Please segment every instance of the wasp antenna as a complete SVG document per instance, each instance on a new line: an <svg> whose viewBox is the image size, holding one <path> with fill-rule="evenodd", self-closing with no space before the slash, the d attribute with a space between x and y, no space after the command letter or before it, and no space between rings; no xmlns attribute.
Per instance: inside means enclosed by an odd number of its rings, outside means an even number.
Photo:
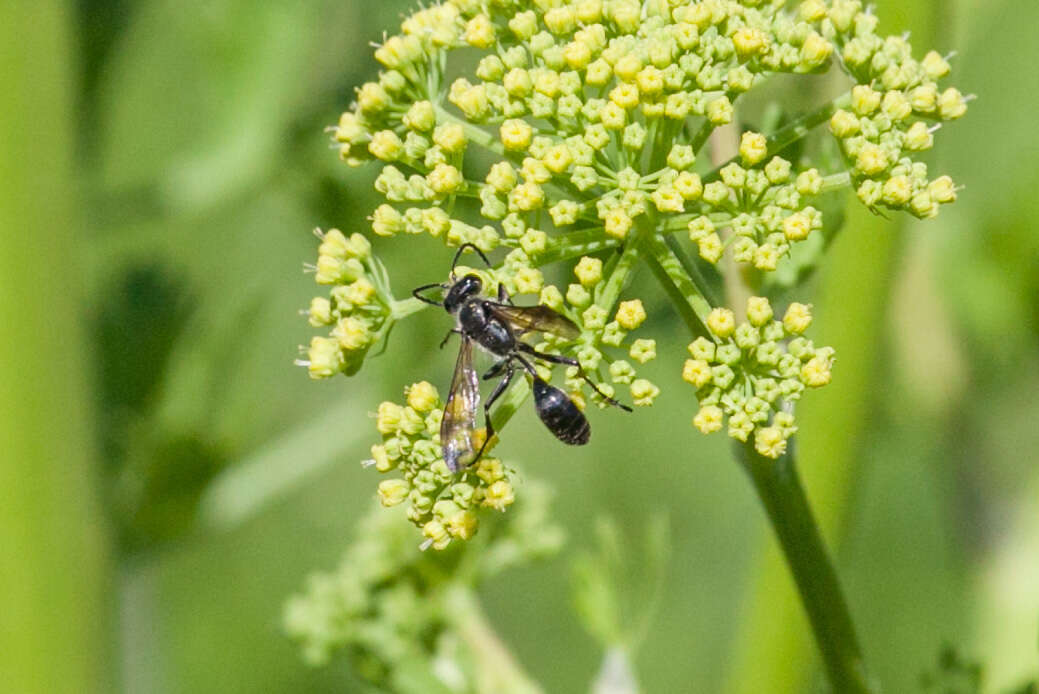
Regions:
<svg viewBox="0 0 1039 694"><path fill-rule="evenodd" d="M443 306L443 301L436 301L422 295L421 292L434 288L446 289L447 287L441 283L431 283L413 289L412 294L413 297L425 303L436 306Z"/></svg>
<svg viewBox="0 0 1039 694"><path fill-rule="evenodd" d="M466 249L471 249L478 254L488 267L491 267L491 264L487 257L481 249L471 242L468 242L461 245L458 249L453 259L451 273L452 277L454 276L454 272L460 258Z"/></svg>

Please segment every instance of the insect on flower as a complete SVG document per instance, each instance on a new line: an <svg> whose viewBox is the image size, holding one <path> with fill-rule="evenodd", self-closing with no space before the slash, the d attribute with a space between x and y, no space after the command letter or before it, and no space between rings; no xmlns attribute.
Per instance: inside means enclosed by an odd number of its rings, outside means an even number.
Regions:
<svg viewBox="0 0 1039 694"><path fill-rule="evenodd" d="M453 333L460 335L461 343L445 408L440 433L444 460L450 470L455 471L478 460L494 434L490 413L491 406L505 391L518 371L524 371L530 376L536 412L547 428L562 442L573 445L584 445L590 440L590 426L585 416L565 392L540 378L534 365L535 360L576 367L580 376L605 402L630 412L631 408L607 396L587 375L576 358L540 352L519 338L530 332L549 333L572 340L580 335L579 328L569 319L546 306L514 306L504 288L500 284L496 301L482 297L483 281L473 273L456 279L455 268L462 253L471 248L490 266L486 256L474 244L463 244L455 255L448 283L433 283L413 289L413 296L423 302L442 307L455 318L455 326L443 340L442 347ZM483 376L484 381L502 376L483 406L487 434L478 446L474 437L476 413L480 403L479 380L473 365L473 345L490 354L496 361ZM436 288L444 290L443 300L438 301L425 296L423 292Z"/></svg>

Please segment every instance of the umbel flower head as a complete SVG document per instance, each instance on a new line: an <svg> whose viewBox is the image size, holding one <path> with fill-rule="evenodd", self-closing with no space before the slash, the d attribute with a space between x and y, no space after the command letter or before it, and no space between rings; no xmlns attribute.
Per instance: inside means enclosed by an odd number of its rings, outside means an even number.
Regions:
<svg viewBox="0 0 1039 694"><path fill-rule="evenodd" d="M767 457L779 457L795 429L793 406L803 389L828 383L834 354L801 336L809 321L807 306L794 303L776 320L767 299L755 298L742 325L712 294L720 272L760 277L783 266L799 243L818 244L826 224L821 197L848 188L869 208L932 217L958 194L949 176L933 176L919 155L932 147L940 124L963 116L969 98L942 83L951 69L946 58L932 51L918 58L905 37L877 35L877 18L857 0L553 0L444 0L414 12L374 52L384 71L358 89L356 102L330 131L341 158L353 167L373 163L380 168L374 187L385 199L371 213L371 233L390 242L426 234L453 248L467 243L500 257L494 268L479 272L491 297L501 285L510 296L525 295L573 319L582 332L576 341L545 336L537 349L576 358L608 395L651 405L661 388L636 374L637 366L657 356L653 339L629 336L647 317L643 301L624 295L635 269L645 263L694 334L692 360L674 369L697 388L696 428L707 433L723 427ZM373 453L376 467L403 473L379 488L383 502L405 503L435 548L476 531L475 508L504 508L512 494L489 491L510 482L485 470L494 460L480 461L458 481L443 468L435 426L439 393L425 412L409 404L379 407L384 442ZM312 342L307 362L314 378L352 372L394 322L423 307L417 300L394 301L385 271L353 235L347 245L365 250L340 250L342 235L327 234L318 260L318 281L332 284L332 297L315 299L310 322L332 329ZM736 127L743 95L776 74L815 74L840 72L845 92L769 130ZM833 138L839 156L808 161L789 146L812 133ZM565 386L579 406L598 398L571 368ZM574 280L557 286L547 280L542 267L571 260Z"/></svg>
<svg viewBox="0 0 1039 694"><path fill-rule="evenodd" d="M470 617L464 612L467 602L450 599L454 595L472 590L477 584L504 570L554 554L563 544L563 532L549 517L550 493L544 485L533 483L515 513L488 528L479 547L464 546L445 553L420 553L403 523L389 513L369 513L359 521L356 536L335 571L311 574L303 591L291 597L284 607L283 628L299 644L308 665L326 665L337 651L344 651L359 674L382 690L405 662L410 672L434 670L439 659L450 659L469 680L475 679L468 649L479 650L480 643L465 642L468 635L460 626ZM463 655L446 646L461 637L468 651Z"/></svg>

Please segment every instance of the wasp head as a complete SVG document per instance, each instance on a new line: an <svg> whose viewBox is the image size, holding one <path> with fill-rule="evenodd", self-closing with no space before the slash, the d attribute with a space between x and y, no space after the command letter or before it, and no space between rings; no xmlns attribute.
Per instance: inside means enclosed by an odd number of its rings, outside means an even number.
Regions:
<svg viewBox="0 0 1039 694"><path fill-rule="evenodd" d="M443 302L443 306L448 313L454 313L465 301L471 297L479 294L482 290L483 284L480 278L474 274L468 274L457 281L451 286L446 295Z"/></svg>

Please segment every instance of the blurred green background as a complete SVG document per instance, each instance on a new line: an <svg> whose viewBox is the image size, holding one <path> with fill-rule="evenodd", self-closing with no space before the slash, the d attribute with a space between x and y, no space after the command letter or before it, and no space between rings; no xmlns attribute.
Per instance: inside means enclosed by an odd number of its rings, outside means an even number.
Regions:
<svg viewBox="0 0 1039 694"><path fill-rule="evenodd" d="M353 88L377 70L367 44L395 25L407 2L190 0L0 2L0 690L6 692L351 692L345 665L308 671L279 627L282 602L312 570L332 568L375 492L375 475L358 466L374 436L367 412L414 380L446 381L453 355L435 350L443 328L426 313L398 327L388 352L353 378L314 383L291 361L312 332L298 312L315 292L300 263L314 259L313 226L358 229L373 205L372 170L350 171L329 151L323 130L352 99ZM917 50L958 51L951 83L978 96L966 118L943 129L932 161L967 189L936 221L884 220L856 208L809 294L817 307L816 340L836 346L839 358L834 385L806 400L801 419L804 480L835 554L868 661L887 692L914 692L946 642L986 664L988 691L1002 691L1039 674L1039 169L1038 3L1033 0L879 1L882 29L912 32ZM656 508L668 511L674 548L662 605L636 663L646 692L815 692L822 685L804 618L752 490L719 437L701 438L689 425L694 397L673 377L685 337L647 277L640 277L662 355L651 378L666 386L656 407L597 430L595 445L563 455L526 410L510 427L499 452L558 489L557 515L575 549L590 543L596 515L608 513L637 536ZM551 692L585 691L602 655L569 611L567 551L555 561L507 574L483 590L487 612L523 664ZM449 253L417 258L403 244L377 243L401 291L440 278Z"/></svg>

